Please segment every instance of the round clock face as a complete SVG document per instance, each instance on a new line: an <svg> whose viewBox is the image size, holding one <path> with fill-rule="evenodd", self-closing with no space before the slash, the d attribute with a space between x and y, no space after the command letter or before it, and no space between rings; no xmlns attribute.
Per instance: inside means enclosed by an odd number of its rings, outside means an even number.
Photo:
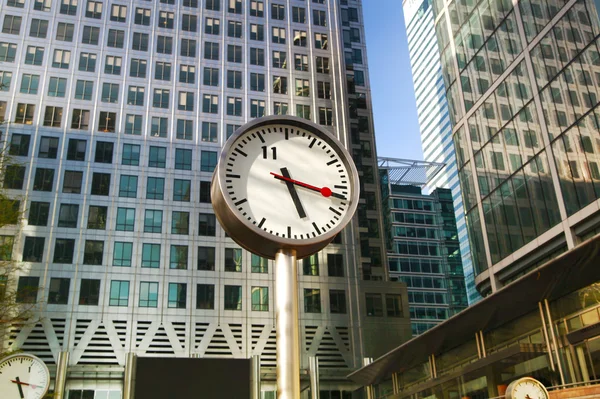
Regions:
<svg viewBox="0 0 600 399"><path fill-rule="evenodd" d="M224 149L218 170L222 193L229 207L238 219L255 231L275 242L292 247L308 242L315 242L333 238L345 225L354 212L358 195L355 191L356 170L346 151L329 134L282 121L248 128L241 134L231 140ZM234 238L236 232L229 232ZM262 253L268 257L274 255Z"/></svg>
<svg viewBox="0 0 600 399"><path fill-rule="evenodd" d="M26 354L16 354L5 358L0 361L0 392L2 392L2 397L8 399L35 399L42 398L48 390L50 379L48 368L40 359L34 356Z"/></svg>
<svg viewBox="0 0 600 399"><path fill-rule="evenodd" d="M507 389L507 395L506 395L508 399L548 399L549 397L548 393L543 384L532 378L526 377L512 382Z"/></svg>

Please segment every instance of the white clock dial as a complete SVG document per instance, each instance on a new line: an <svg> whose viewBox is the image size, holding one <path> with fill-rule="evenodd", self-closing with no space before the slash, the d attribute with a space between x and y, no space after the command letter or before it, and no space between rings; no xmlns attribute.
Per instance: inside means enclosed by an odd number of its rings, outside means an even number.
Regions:
<svg viewBox="0 0 600 399"><path fill-rule="evenodd" d="M241 136L231 145L225 164L225 192L230 198L237 212L251 224L271 235L294 240L303 240L317 237L327 233L338 226L350 208L349 203L352 196L351 175L341 156L331 144L314 134L299 127L283 125L276 125L263 128L251 129Z"/></svg>
<svg viewBox="0 0 600 399"><path fill-rule="evenodd" d="M34 356L26 354L18 354L7 357L0 361L0 391L4 399L38 399L43 397L47 391L49 386L50 378L48 370L45 364L38 358Z"/></svg>
<svg viewBox="0 0 600 399"><path fill-rule="evenodd" d="M525 377L518 380L512 382L507 389L506 395L507 399L548 399L549 397L548 393L544 386L538 381L529 377Z"/></svg>

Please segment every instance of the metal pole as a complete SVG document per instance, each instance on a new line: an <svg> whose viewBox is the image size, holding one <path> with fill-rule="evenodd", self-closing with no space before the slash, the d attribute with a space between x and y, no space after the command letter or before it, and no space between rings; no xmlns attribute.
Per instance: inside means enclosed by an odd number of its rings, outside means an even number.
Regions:
<svg viewBox="0 0 600 399"><path fill-rule="evenodd" d="M260 367L260 355L255 355L251 357L251 399L260 399L261 395Z"/></svg>
<svg viewBox="0 0 600 399"><path fill-rule="evenodd" d="M58 357L56 372L54 391L54 398L58 399L62 399L66 397L65 392L65 388L67 373L69 354L70 353L65 351L63 352L59 352Z"/></svg>
<svg viewBox="0 0 600 399"><path fill-rule="evenodd" d="M135 388L136 360L136 354L132 352L128 352L126 356L125 369L124 374L123 395L123 399L133 399L135 396L134 390Z"/></svg>
<svg viewBox="0 0 600 399"><path fill-rule="evenodd" d="M366 399L374 399L375 397L373 387L372 385L367 385L364 387L366 395ZM365 357L367 358L363 358L363 366L366 366L372 363L373 362L373 358L369 358Z"/></svg>
<svg viewBox="0 0 600 399"><path fill-rule="evenodd" d="M298 296L296 251L290 249L278 250L275 259L275 306L276 320L277 382L277 399L300 399L300 362L299 339Z"/></svg>
<svg viewBox="0 0 600 399"><path fill-rule="evenodd" d="M310 389L311 393L310 398L313 399L320 399L319 373L318 360L317 356L310 356L309 359Z"/></svg>

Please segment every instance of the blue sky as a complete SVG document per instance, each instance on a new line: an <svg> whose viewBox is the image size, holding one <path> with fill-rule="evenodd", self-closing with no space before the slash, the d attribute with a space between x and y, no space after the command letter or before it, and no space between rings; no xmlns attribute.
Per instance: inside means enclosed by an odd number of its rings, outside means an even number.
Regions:
<svg viewBox="0 0 600 399"><path fill-rule="evenodd" d="M412 159L423 159L410 65L404 21L402 10L402 0L363 0L363 9L372 100L374 114L376 141L378 156Z"/></svg>

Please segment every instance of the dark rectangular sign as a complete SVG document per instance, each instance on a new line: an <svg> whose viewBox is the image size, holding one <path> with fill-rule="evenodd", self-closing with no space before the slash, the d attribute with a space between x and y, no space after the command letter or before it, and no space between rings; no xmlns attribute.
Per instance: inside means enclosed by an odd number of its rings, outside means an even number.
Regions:
<svg viewBox="0 0 600 399"><path fill-rule="evenodd" d="M177 398L220 399L250 399L250 359L217 359L195 358L166 358L138 357L137 359L134 394L134 399L173 399Z"/></svg>

